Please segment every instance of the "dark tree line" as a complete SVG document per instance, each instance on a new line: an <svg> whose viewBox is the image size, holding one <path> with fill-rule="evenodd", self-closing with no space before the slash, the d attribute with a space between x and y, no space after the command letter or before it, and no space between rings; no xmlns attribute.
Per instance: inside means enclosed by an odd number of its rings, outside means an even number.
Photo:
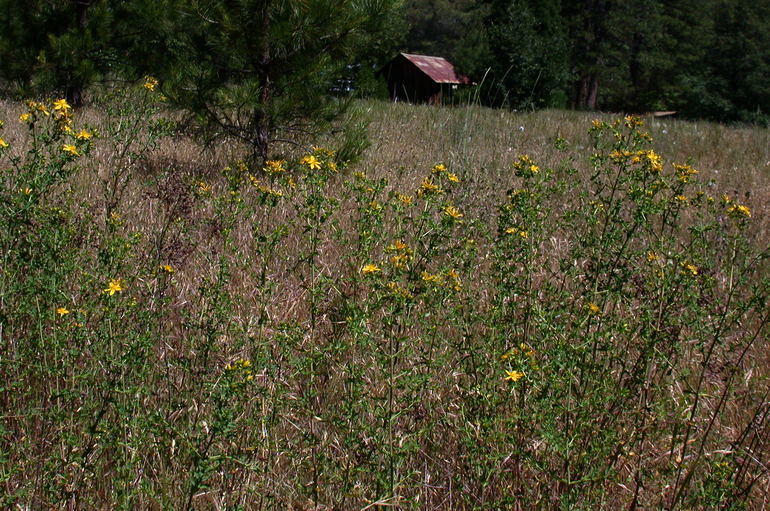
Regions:
<svg viewBox="0 0 770 511"><path fill-rule="evenodd" d="M399 50L446 56L481 85L473 92L484 104L514 108L561 107L623 111L677 110L683 116L728 121L767 122L770 105L770 3L753 0L0 0L0 91L20 97L60 94L77 107L94 83L156 76L170 101L187 109L201 126L249 141L258 156L267 157L272 142L324 126L339 111L340 101L329 96L336 79L355 71L359 93L376 91L376 70Z"/></svg>
<svg viewBox="0 0 770 511"><path fill-rule="evenodd" d="M683 117L766 123L770 112L770 3L745 0L409 0L405 16L412 26L403 44L409 51L444 55L481 84L481 100L492 105L505 104L513 108L563 107L638 112L657 110L677 110Z"/></svg>
<svg viewBox="0 0 770 511"><path fill-rule="evenodd" d="M8 96L63 95L72 106L80 106L89 87L98 83L140 79L147 74L157 78L170 103L183 108L208 133L223 134L242 139L252 146L255 158L267 159L272 144L278 140L291 141L324 128L340 111L344 102L329 96L330 85L343 73L348 63L375 59L393 50L393 34L404 32L393 28L401 0L0 0L0 86Z"/></svg>

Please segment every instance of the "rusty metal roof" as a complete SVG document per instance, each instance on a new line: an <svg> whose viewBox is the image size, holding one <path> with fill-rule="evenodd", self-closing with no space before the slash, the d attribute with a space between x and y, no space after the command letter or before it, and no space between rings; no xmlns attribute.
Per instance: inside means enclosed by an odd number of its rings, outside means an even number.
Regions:
<svg viewBox="0 0 770 511"><path fill-rule="evenodd" d="M401 55L414 64L427 75L436 83L459 84L470 84L473 82L467 77L457 72L452 64L444 58L432 56L427 56L401 53Z"/></svg>

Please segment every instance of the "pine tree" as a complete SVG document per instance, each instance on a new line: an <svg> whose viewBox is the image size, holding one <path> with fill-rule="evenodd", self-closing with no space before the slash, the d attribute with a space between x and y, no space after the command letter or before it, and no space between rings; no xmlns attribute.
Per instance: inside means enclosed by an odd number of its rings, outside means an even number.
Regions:
<svg viewBox="0 0 770 511"><path fill-rule="evenodd" d="M25 95L53 91L63 95L74 106L81 105L83 89L110 69L116 58L111 46L113 12L120 3L102 0L0 0L3 23L0 27L0 74Z"/></svg>
<svg viewBox="0 0 770 511"><path fill-rule="evenodd" d="M490 81L492 90L487 92L491 102L496 103L495 95L499 99L504 98L506 103L517 108L536 108L550 106L564 106L565 100L564 90L567 78L567 37L560 11L560 0L492 0L486 25L491 55L489 66L493 73Z"/></svg>
<svg viewBox="0 0 770 511"><path fill-rule="evenodd" d="M178 24L175 47L168 50L171 67L165 90L176 103L194 114L198 122L211 130L244 140L253 148L255 158L263 160L268 157L272 144L278 141L291 142L304 135L317 132L339 113L339 102L330 97L329 88L347 65L355 61L359 51L366 50L378 35L398 4L398 0L371 0L364 2L353 0L193 0L177 2L176 13Z"/></svg>

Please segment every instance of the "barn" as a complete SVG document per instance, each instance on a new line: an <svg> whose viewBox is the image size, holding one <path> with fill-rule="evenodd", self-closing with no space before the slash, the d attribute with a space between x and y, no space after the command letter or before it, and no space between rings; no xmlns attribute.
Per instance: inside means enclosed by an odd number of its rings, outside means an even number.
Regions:
<svg viewBox="0 0 770 511"><path fill-rule="evenodd" d="M379 71L386 79L390 96L393 101L403 101L417 103L442 104L451 100L453 90L462 85L473 85L471 79L457 72L452 64L442 57L428 56L401 53Z"/></svg>

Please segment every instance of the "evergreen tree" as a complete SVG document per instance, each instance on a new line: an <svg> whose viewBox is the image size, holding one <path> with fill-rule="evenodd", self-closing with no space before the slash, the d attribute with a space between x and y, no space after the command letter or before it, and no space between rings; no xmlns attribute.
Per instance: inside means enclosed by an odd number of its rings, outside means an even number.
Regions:
<svg viewBox="0 0 770 511"><path fill-rule="evenodd" d="M560 10L560 0L494 0L488 3L490 7L486 24L491 57L488 64L492 74L489 80L485 94L488 102L494 104L503 102L517 108L531 108L557 106L565 106L564 90L567 77L567 38Z"/></svg>
<svg viewBox="0 0 770 511"><path fill-rule="evenodd" d="M26 95L49 91L54 91L65 96L70 103L76 106L81 104L84 88L110 69L117 59L111 45L113 13L120 2L110 2L105 0L0 0L0 10L3 14L0 29L0 73L4 79Z"/></svg>
<svg viewBox="0 0 770 511"><path fill-rule="evenodd" d="M178 105L192 111L201 125L219 132L242 139L253 147L255 157L266 159L273 141L294 141L298 135L312 133L324 126L339 112L339 103L329 96L329 88L342 73L343 69L376 40L398 4L398 0L369 0L365 2L354 0L193 0L178 3L176 15L179 21L175 47L169 50L172 69L165 90Z"/></svg>

